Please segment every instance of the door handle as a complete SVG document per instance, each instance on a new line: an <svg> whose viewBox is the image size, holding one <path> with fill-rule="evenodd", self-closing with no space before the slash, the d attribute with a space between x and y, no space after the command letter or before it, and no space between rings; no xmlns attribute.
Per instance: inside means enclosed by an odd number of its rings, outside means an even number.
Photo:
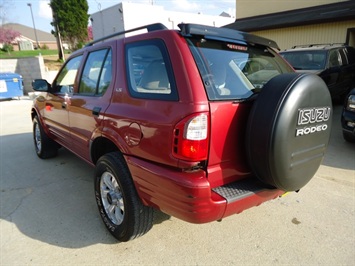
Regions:
<svg viewBox="0 0 355 266"><path fill-rule="evenodd" d="M66 102L62 102L62 108L65 109L67 108L67 103Z"/></svg>

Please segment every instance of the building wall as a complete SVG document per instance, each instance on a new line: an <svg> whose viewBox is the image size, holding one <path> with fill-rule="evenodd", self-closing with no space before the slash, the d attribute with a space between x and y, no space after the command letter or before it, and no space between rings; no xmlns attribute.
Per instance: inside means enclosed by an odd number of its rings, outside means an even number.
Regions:
<svg viewBox="0 0 355 266"><path fill-rule="evenodd" d="M234 22L235 18L230 17L214 16L199 14L170 11L165 10L162 6L155 5L139 4L124 2L98 12L91 15L91 20L94 40L122 31L154 23L161 23L170 29L178 29L178 24L182 22L187 23L195 23L212 26L220 27Z"/></svg>
<svg viewBox="0 0 355 266"><path fill-rule="evenodd" d="M56 50L57 48L57 44L52 42L39 42L41 48L43 48L43 46L48 46L46 47L50 50ZM14 43L13 46L14 51L20 51L20 48L18 43ZM36 47L36 42L33 42L33 43L32 47L33 48L28 50L32 50L34 49L33 47Z"/></svg>
<svg viewBox="0 0 355 266"><path fill-rule="evenodd" d="M330 4L349 0L236 0L236 18L239 19L247 17L257 16L267 14L280 12L297 9L310 7L314 6Z"/></svg>
<svg viewBox="0 0 355 266"><path fill-rule="evenodd" d="M320 24L293 27L276 29L260 31L255 31L251 33L271 39L277 42L282 51L283 50L289 48L296 45L314 44L335 43L346 43L348 31L348 29L353 29L352 33L349 40L349 45L355 46L355 36L354 38L355 30L355 20L348 21L344 21Z"/></svg>

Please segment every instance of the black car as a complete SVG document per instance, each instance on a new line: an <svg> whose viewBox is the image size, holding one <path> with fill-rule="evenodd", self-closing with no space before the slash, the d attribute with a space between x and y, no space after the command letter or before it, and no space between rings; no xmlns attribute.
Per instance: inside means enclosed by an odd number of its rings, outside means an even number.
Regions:
<svg viewBox="0 0 355 266"><path fill-rule="evenodd" d="M328 87L332 98L335 101L342 101L352 88L355 88L355 48L342 44L313 44L309 45L295 46L280 53L293 67L298 72L311 72L317 74L324 80Z"/></svg>
<svg viewBox="0 0 355 266"><path fill-rule="evenodd" d="M343 136L346 141L355 143L355 89L352 89L345 101L341 119L341 121L343 132Z"/></svg>

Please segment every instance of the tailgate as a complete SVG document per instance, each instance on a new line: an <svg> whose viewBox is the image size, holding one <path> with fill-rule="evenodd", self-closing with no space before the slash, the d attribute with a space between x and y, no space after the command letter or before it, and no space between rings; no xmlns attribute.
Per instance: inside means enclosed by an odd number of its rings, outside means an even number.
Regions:
<svg viewBox="0 0 355 266"><path fill-rule="evenodd" d="M209 181L212 187L215 187L238 180L250 175L250 169L248 166L245 145L245 135L248 117L252 104L251 102L237 103L230 101L220 101L218 102L210 102L211 120L210 153L209 151L208 167L207 171Z"/></svg>

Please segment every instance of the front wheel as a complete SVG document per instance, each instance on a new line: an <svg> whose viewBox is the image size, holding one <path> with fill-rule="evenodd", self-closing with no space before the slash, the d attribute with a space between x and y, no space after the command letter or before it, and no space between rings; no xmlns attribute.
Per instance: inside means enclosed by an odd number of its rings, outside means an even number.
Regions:
<svg viewBox="0 0 355 266"><path fill-rule="evenodd" d="M122 155L116 151L103 156L97 161L95 172L95 195L100 214L105 225L111 234L120 241L125 242L138 237L146 233L151 229L153 222L153 208L144 206L137 194L135 187L128 168Z"/></svg>
<svg viewBox="0 0 355 266"><path fill-rule="evenodd" d="M53 140L49 138L45 132L44 131L41 125L37 116L35 116L33 120L33 137L35 149L37 156L43 159L54 157L58 154L58 150L60 146Z"/></svg>

